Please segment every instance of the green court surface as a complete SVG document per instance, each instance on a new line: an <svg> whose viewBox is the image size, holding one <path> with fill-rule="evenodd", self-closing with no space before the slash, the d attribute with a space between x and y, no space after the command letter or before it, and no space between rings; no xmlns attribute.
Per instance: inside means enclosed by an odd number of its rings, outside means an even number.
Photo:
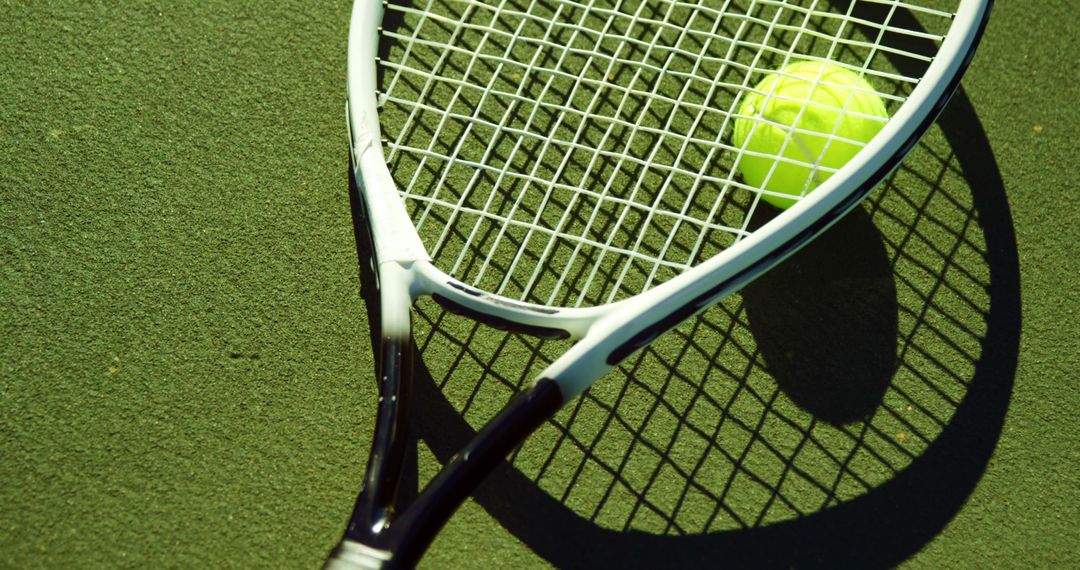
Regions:
<svg viewBox="0 0 1080 570"><path fill-rule="evenodd" d="M344 102L348 1L0 2L0 129L0 568L317 568L339 537L360 484L377 399L366 301L372 293L348 184ZM941 118L893 177L829 233L762 279L628 359L539 431L455 515L421 564L428 568L650 567L1073 568L1080 566L1080 429L1078 425L1080 218L1077 14L1071 1L998 2L973 66ZM514 335L473 324L425 299L414 313L420 352L415 457L408 462L405 494L416 488L566 344Z"/></svg>

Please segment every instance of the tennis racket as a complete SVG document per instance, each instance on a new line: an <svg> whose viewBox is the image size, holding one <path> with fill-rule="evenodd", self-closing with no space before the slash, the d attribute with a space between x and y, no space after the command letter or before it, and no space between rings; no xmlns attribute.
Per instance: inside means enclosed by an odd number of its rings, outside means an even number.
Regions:
<svg viewBox="0 0 1080 570"><path fill-rule="evenodd" d="M417 2L355 0L349 37L347 110L353 178L361 195L379 292L381 349L378 357L380 392L374 438L363 486L344 536L327 561L328 568L413 567L441 528L481 480L525 438L619 362L661 334L747 284L831 226L892 171L930 125L956 87L989 15L989 0L724 0L695 2L667 0L524 0ZM405 450L412 354L410 305L424 294L446 309L512 332L577 341L467 444L405 509L395 503ZM777 153L775 163L795 163L815 172L792 206L782 211L769 207L770 184L749 184L740 173L740 161L763 158L761 151L732 141L736 123L753 128L778 127L773 118L743 110L746 97L784 97L774 89L758 89L766 75L803 60L839 66L873 86L889 112L878 133L839 169ZM818 89L830 86L824 73L808 80ZM826 144L857 144L833 132Z"/></svg>

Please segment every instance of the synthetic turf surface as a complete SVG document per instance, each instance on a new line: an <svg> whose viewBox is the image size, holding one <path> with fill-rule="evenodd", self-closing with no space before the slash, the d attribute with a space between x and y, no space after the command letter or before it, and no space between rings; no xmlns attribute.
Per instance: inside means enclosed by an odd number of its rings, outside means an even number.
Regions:
<svg viewBox="0 0 1080 570"><path fill-rule="evenodd" d="M3 3L0 102L5 151L0 158L0 562L5 567L133 566L314 567L336 540L356 493L370 435L375 384L345 174L343 91L348 3L280 2L253 7L214 1L159 6L143 3ZM1078 565L1077 394L1078 210L1075 179L1078 82L1070 38L1080 20L1063 0L1036 10L1000 1L970 73L942 120L891 182L820 242L756 285L635 357L547 426L456 515L425 561L431 567L637 566L676 562L733 566L906 565L913 567L1065 567ZM424 482L470 431L491 415L524 379L564 347L473 326L425 301L416 319L423 361L416 478Z"/></svg>

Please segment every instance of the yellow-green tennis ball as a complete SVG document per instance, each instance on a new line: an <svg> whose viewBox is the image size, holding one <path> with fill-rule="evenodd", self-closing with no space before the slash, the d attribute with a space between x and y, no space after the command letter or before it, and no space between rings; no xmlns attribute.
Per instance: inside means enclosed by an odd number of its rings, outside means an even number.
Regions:
<svg viewBox="0 0 1080 570"><path fill-rule="evenodd" d="M738 162L738 168L747 185L797 197L812 190L857 154L882 128L888 116L882 99L867 81L853 73L835 65L812 61L801 61L786 66L778 73L773 73L764 78L744 100L739 109L733 132L733 144L746 151ZM795 203L794 199L763 193L763 199L783 210ZM814 169L814 165L832 170Z"/></svg>

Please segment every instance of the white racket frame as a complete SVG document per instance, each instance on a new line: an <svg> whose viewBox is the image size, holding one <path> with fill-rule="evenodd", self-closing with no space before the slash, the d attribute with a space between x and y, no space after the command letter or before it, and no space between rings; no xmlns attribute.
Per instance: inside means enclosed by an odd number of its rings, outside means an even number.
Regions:
<svg viewBox="0 0 1080 570"><path fill-rule="evenodd" d="M406 337L409 333L409 308L419 296L436 294L470 311L526 327L560 329L578 341L537 377L557 381L565 401L579 394L621 360L659 334L737 290L790 255L857 205L861 198L891 172L929 126L952 93L980 33L991 3L986 0L962 0L950 31L918 85L877 136L860 153L815 190L749 236L697 266L634 297L600 306L569 308L540 306L509 299L465 285L435 267L414 227L386 163L379 129L376 66L379 34L384 8L380 0L355 0L349 34L347 115L354 175L365 203L377 258L384 334Z"/></svg>

